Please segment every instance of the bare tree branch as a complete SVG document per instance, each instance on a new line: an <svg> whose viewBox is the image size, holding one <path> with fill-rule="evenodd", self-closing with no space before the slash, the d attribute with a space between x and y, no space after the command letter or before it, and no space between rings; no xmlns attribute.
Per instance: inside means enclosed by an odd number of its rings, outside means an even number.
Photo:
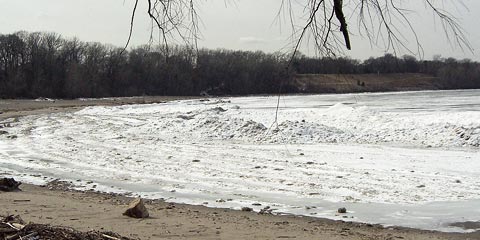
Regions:
<svg viewBox="0 0 480 240"><path fill-rule="evenodd" d="M347 26L346 20L343 11L343 0L333 0L334 2L334 11L336 16L340 23L340 31L343 33L345 41L346 47L349 50L351 50L351 46Z"/></svg>
<svg viewBox="0 0 480 240"><path fill-rule="evenodd" d="M128 39L126 43L124 48L122 50L120 54L123 54L126 50L130 42L132 35L134 24L135 14L137 9L138 3L139 0L135 0L135 4L133 10L131 18L131 22L130 27Z"/></svg>
<svg viewBox="0 0 480 240"><path fill-rule="evenodd" d="M292 5L300 5L308 15L300 26L291 21L294 43L292 47L292 58L300 48L303 42L311 41L319 54L325 56L334 56L343 53L343 49L351 50L351 29L347 28L349 22L357 20L357 27L356 32L370 40L371 44L387 51L406 51L412 54L423 56L423 48L417 31L412 23L413 18L409 15L413 10L400 6L409 1L391 0L306 0L302 1L296 0L282 0L277 16L284 12L288 13L290 19L294 19L298 22L302 17L292 10ZM466 37L464 29L460 25L459 20L448 12L437 6L445 1L427 0L422 0L427 9L433 10L435 18L439 18L447 39L454 45L472 52L472 48ZM464 4L460 1L450 1L454 4ZM322 4L322 11L316 10L320 3ZM338 21L332 21L333 13ZM344 43L342 48L340 42L342 37ZM410 50L415 45L416 50ZM291 8L283 11L282 8ZM298 16L290 16L295 13Z"/></svg>
<svg viewBox="0 0 480 240"><path fill-rule="evenodd" d="M146 0L147 7L146 12L152 22L151 35L151 39L152 41L155 30L158 30L159 38L164 46L165 54L168 58L169 52L169 44L177 42L180 40L184 45L193 46L198 53L198 40L200 36L199 25L199 18L194 0ZM127 49L131 39L133 30L136 11L140 0L135 0L135 5L131 17L129 36L124 49L125 51Z"/></svg>

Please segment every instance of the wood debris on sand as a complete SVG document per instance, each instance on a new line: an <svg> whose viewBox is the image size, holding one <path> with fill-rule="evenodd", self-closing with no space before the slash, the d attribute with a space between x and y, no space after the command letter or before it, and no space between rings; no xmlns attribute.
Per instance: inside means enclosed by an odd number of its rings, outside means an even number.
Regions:
<svg viewBox="0 0 480 240"><path fill-rule="evenodd" d="M26 240L77 240L130 240L130 238L123 237L115 233L94 231L82 232L66 227L54 226L43 224L26 223L18 216L11 215L4 217L0 216L0 239L11 240L15 240L19 239Z"/></svg>

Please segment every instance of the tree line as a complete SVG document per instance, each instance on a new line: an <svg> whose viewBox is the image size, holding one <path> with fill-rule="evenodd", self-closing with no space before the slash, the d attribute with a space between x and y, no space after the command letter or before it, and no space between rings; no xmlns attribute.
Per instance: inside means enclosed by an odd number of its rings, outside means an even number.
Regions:
<svg viewBox="0 0 480 240"><path fill-rule="evenodd" d="M438 57L430 61L420 61L412 56L397 57L390 54L361 61L344 57L334 58L329 57L319 58L309 57L299 54L290 64L290 57L286 54L245 51L199 49L183 46L170 46L168 51L162 46L141 46L126 50L115 46L98 43L83 42L76 38L66 39L55 33L25 32L19 32L12 34L0 35L0 98L36 98L40 97L59 98L102 97L151 95L198 95L204 93L214 95L233 95L282 93L294 93L299 91L293 81L296 74L354 74L375 73L379 74L398 73L424 73L438 76L444 89L473 88L480 88L480 64L469 60L445 59Z"/></svg>

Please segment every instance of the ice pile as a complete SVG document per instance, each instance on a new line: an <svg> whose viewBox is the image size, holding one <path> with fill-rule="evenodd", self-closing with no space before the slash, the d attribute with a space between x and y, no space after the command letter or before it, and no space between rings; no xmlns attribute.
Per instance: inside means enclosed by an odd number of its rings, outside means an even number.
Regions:
<svg viewBox="0 0 480 240"><path fill-rule="evenodd" d="M467 211L461 206L477 206L480 198L480 98L480 90L381 94L294 96L282 97L276 120L276 97L251 97L176 101L159 104L100 107L89 107L77 112L27 116L5 129L7 133L0 135L0 168L2 172L30 182L37 183L54 178L69 180L85 190L95 186L97 190L133 193L152 198L163 198L172 201L200 204L207 202L212 206L237 208L255 203L274 206L278 211L333 218L337 203L355 211L353 220L410 226L424 222L427 229L442 229L444 223L468 219L478 221L479 212L473 207ZM219 203L215 199L233 199Z"/></svg>
<svg viewBox="0 0 480 240"><path fill-rule="evenodd" d="M151 132L156 130L158 134L168 137L175 136L175 141L196 139L198 141L227 140L254 143L304 144L331 143L387 144L400 146L441 147L447 148L456 147L480 147L480 112L470 111L461 112L455 111L439 111L423 112L401 111L393 112L381 111L360 105L355 106L338 103L332 106L320 108L307 106L302 108L279 109L280 118L274 121L275 107L262 108L262 102L249 105L245 103L245 98L233 99L229 101L201 100L192 100L166 105L154 105L139 107L126 106L103 108L88 108L76 113L77 117L108 117L136 119L146 125L137 129L141 132Z"/></svg>

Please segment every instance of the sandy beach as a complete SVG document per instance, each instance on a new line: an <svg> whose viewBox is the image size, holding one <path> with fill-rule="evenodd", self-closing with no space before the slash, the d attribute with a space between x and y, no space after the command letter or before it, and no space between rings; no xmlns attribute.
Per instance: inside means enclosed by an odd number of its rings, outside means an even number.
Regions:
<svg viewBox="0 0 480 240"><path fill-rule="evenodd" d="M25 221L39 223L71 227L81 231L97 230L102 231L112 231L133 239L480 239L480 232L464 234L456 233L446 233L394 227L387 228L377 225L328 220L327 219L295 216L261 214L249 212L189 205L168 203L161 200L148 200L147 205L151 217L147 219L134 219L121 215L132 199L124 196L90 191L73 191L68 186L57 182L43 186L37 186L26 184L21 185L22 192L0 192L0 215L20 215ZM95 100L57 100L53 101L45 100L41 101L25 100L0 100L0 120L16 118L28 115L54 112L79 110L86 106L154 103L180 99L184 97L139 97L137 98L126 98ZM2 173L0 168L0 178Z"/></svg>
<svg viewBox="0 0 480 240"><path fill-rule="evenodd" d="M85 192L71 191L55 185L45 186L22 185L22 192L0 193L0 200L2 207L0 214L5 215L11 214L20 215L25 221L46 224L66 226L82 231L96 230L103 231L112 231L131 238L137 239L480 239L480 234L452 234L401 228L385 228L375 225L352 223L306 217L262 215L256 213L179 204L172 204L161 201L147 201L147 207L150 212L151 217L147 219L133 219L122 215L130 199L126 197L94 192Z"/></svg>

